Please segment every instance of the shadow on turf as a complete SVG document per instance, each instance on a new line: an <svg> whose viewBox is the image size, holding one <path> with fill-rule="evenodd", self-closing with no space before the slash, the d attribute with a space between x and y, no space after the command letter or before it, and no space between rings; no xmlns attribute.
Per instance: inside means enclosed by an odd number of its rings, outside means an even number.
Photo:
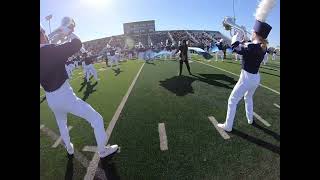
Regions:
<svg viewBox="0 0 320 180"><path fill-rule="evenodd" d="M267 65L266 66L278 68L280 68L280 64L271 63L267 63Z"/></svg>
<svg viewBox="0 0 320 180"><path fill-rule="evenodd" d="M202 77L196 76L201 79L202 81L204 77L205 78L204 82L208 82L210 84L211 82L213 86L214 85L218 84L222 86L222 87L227 85L224 84L216 81L217 80L221 80L229 83L229 85L234 85L238 82L235 79L230 77L223 74L198 74ZM230 88L228 85L226 88Z"/></svg>
<svg viewBox="0 0 320 180"><path fill-rule="evenodd" d="M69 158L71 159L68 159L67 165L66 167L65 180L72 180L73 178L74 171L73 164L73 158Z"/></svg>
<svg viewBox="0 0 320 180"><path fill-rule="evenodd" d="M107 179L110 180L120 180L120 176L119 176L115 163L111 160L107 160L109 161L100 162L101 164L101 166L104 172Z"/></svg>
<svg viewBox="0 0 320 180"><path fill-rule="evenodd" d="M46 96L44 96L40 102L40 104L46 100Z"/></svg>
<svg viewBox="0 0 320 180"><path fill-rule="evenodd" d="M161 86L165 88L178 96L184 96L190 93L194 94L194 91L191 85L194 81L198 80L204 82L208 84L225 88L229 89L233 89L229 85L235 85L237 81L223 74L199 74L200 76L196 75L192 75L193 77L181 75L182 76L175 76L171 78L167 79L163 81L159 81ZM228 85L215 80L222 80L227 82L230 84Z"/></svg>
<svg viewBox="0 0 320 180"><path fill-rule="evenodd" d="M87 84L86 82L86 90L84 91L84 95L82 99L84 101L86 101L88 99L89 95L96 91L97 90L93 88L99 83L97 82L96 82L93 84L91 84L90 80Z"/></svg>
<svg viewBox="0 0 320 180"><path fill-rule="evenodd" d="M255 137L249 135L238 130L234 129L230 133L240 137L255 144L271 151L280 155L280 147L277 146L264 141Z"/></svg>
<svg viewBox="0 0 320 180"><path fill-rule="evenodd" d="M275 71L280 71L278 69L274 69L266 67L265 68L265 64L264 66L260 66L261 69L265 69Z"/></svg>
<svg viewBox="0 0 320 180"><path fill-rule="evenodd" d="M153 62L151 63L150 61L146 61L146 65L147 64L157 65Z"/></svg>
<svg viewBox="0 0 320 180"><path fill-rule="evenodd" d="M256 123L253 123L252 125L257 128L261 130L265 133L271 136L278 141L280 141L280 135L270 130L263 127Z"/></svg>
<svg viewBox="0 0 320 180"><path fill-rule="evenodd" d="M79 90L78 89L78 93L79 91L80 93L87 84L85 76L83 79L83 83L82 81L81 86ZM94 77L92 76L88 79L90 80Z"/></svg>
<svg viewBox="0 0 320 180"><path fill-rule="evenodd" d="M274 76L281 77L279 75L268 73L269 72L260 71L260 73L266 74Z"/></svg>
<svg viewBox="0 0 320 180"><path fill-rule="evenodd" d="M121 70L117 68L118 69L113 69L112 67L113 72L114 70L115 76L117 76L122 72L124 71L121 71Z"/></svg>
<svg viewBox="0 0 320 180"><path fill-rule="evenodd" d="M228 89L232 89L232 87L228 86L231 85L232 85L236 83L236 81L234 81L234 79L222 74L199 74L200 76L195 75L193 74L192 76L196 77L198 81L204 82L210 85L222 87ZM226 81L230 84L228 85L220 82L215 80L221 80Z"/></svg>
<svg viewBox="0 0 320 180"><path fill-rule="evenodd" d="M192 77L186 76L180 75L182 76L175 76L171 78L167 79L163 81L159 81L160 85L178 96L184 96L190 93L194 94L194 91L191 85L197 79Z"/></svg>

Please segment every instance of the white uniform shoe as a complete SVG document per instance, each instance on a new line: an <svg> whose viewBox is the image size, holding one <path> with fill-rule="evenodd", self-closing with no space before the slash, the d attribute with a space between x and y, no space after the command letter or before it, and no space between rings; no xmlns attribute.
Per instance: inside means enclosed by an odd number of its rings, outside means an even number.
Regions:
<svg viewBox="0 0 320 180"><path fill-rule="evenodd" d="M220 124L220 122L217 126L220 128L221 128L226 131L229 132L233 131L232 130L232 128L228 128L224 125L226 124Z"/></svg>
<svg viewBox="0 0 320 180"><path fill-rule="evenodd" d="M253 120L248 120L248 124L253 124Z"/></svg>
<svg viewBox="0 0 320 180"><path fill-rule="evenodd" d="M72 143L70 143L70 147L66 147L67 151L69 155L73 155L74 153L74 148Z"/></svg>
<svg viewBox="0 0 320 180"><path fill-rule="evenodd" d="M99 152L99 154L100 158L104 158L108 156L112 155L118 151L119 150L119 146L117 145L113 145L109 146L106 146L105 151L103 152Z"/></svg>

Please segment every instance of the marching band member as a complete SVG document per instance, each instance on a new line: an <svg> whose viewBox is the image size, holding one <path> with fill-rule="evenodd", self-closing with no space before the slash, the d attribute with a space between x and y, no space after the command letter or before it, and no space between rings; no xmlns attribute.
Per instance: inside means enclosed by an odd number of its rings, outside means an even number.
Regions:
<svg viewBox="0 0 320 180"><path fill-rule="evenodd" d="M79 65L78 63L79 59L78 55L77 57L73 59L75 69L76 68L77 69Z"/></svg>
<svg viewBox="0 0 320 180"><path fill-rule="evenodd" d="M219 51L216 52L216 61L218 61L218 56L220 56L222 62L223 60L223 55L224 57L223 48L223 40L222 37L218 43L216 43L217 48L218 46Z"/></svg>
<svg viewBox="0 0 320 180"><path fill-rule="evenodd" d="M188 46L185 39L184 41L183 39L182 44L179 48L174 54L174 55L180 51L181 52L180 55L180 64L179 68L180 66L179 76L181 76L182 72L183 61L186 65L189 73L191 75L193 74L191 73L189 64L188 59Z"/></svg>
<svg viewBox="0 0 320 180"><path fill-rule="evenodd" d="M234 53L235 57L235 61L239 60L238 59L237 53Z"/></svg>
<svg viewBox="0 0 320 180"><path fill-rule="evenodd" d="M65 68L69 79L71 79L72 73L74 66L73 62L69 57L69 59L65 64Z"/></svg>
<svg viewBox="0 0 320 180"><path fill-rule="evenodd" d="M104 126L103 117L88 104L76 96L72 88L69 83L67 74L64 66L68 58L80 50L82 43L76 35L72 34L73 28L68 32L66 34L70 36L71 42L67 42L61 45L47 44L49 43L48 38L40 23L40 84L44 89L48 105L54 114L59 128L60 134L69 157L73 157L74 151L74 147L70 140L69 131L67 125L67 114L70 113L83 118L90 123L94 130L95 137L97 144L97 148L100 158L105 159L104 157L108 157L118 151L118 145L114 145L107 147L105 146L107 138L107 135Z"/></svg>
<svg viewBox="0 0 320 180"><path fill-rule="evenodd" d="M265 66L268 60L269 55L269 51L267 50L264 56L263 63Z"/></svg>
<svg viewBox="0 0 320 180"><path fill-rule="evenodd" d="M272 56L272 60L275 60L276 58L276 52L274 50L272 54L274 54Z"/></svg>
<svg viewBox="0 0 320 180"><path fill-rule="evenodd" d="M116 50L113 46L110 50L109 48L110 58L108 58L110 61L110 67L112 68L114 63L115 63L118 70L120 69L119 66L119 65L116 54Z"/></svg>
<svg viewBox="0 0 320 180"><path fill-rule="evenodd" d="M87 52L83 53L84 58L83 61L85 62L86 72L86 79L88 83L89 81L89 77L90 79L91 73L93 75L96 81L98 81L99 80L97 75L97 71L95 69L93 65L93 59L99 56L94 56L88 57L87 53L85 53Z"/></svg>
<svg viewBox="0 0 320 180"><path fill-rule="evenodd" d="M259 86L260 81L259 68L267 49L267 43L268 43L266 39L272 28L269 24L256 20L254 27L254 31L252 35L252 43L244 44L240 44L239 39L239 33L235 34L232 38L232 49L237 53L243 56L242 61L242 68L239 80L238 81L230 95L228 102L228 108L226 118L225 124L218 124L218 126L226 131L232 131L233 124L237 106L238 102L244 97L246 113L246 116L249 124L253 124L253 96L257 87Z"/></svg>

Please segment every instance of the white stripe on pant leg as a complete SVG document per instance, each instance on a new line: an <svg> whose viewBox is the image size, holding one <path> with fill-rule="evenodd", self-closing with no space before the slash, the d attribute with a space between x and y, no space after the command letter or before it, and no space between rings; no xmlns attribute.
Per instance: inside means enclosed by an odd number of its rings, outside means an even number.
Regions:
<svg viewBox="0 0 320 180"><path fill-rule="evenodd" d="M257 119L266 126L269 127L271 126L270 123L269 123L262 118L262 117L257 114L258 113L253 112L254 117Z"/></svg>
<svg viewBox="0 0 320 180"><path fill-rule="evenodd" d="M226 139L230 139L230 136L222 129L217 126L218 122L216 120L213 116L210 116L208 117L210 122L211 122L222 137L222 138L226 140Z"/></svg>
<svg viewBox="0 0 320 180"><path fill-rule="evenodd" d="M158 126L159 135L160 143L160 147L161 151L163 151L168 150L167 135L166 136L165 124L163 123L159 123Z"/></svg>
<svg viewBox="0 0 320 180"><path fill-rule="evenodd" d="M280 106L278 104L274 103L274 107L275 106L280 109Z"/></svg>
<svg viewBox="0 0 320 180"><path fill-rule="evenodd" d="M57 148L60 143L61 143L62 139L61 135L55 142L52 146L52 148ZM69 126L68 128L69 132L72 128L72 126Z"/></svg>
<svg viewBox="0 0 320 180"><path fill-rule="evenodd" d="M110 122L108 127L106 131L107 135L108 138L110 138L110 136L115 125L126 102L139 76L141 71L145 64L144 62L131 84L126 94L123 98L114 115L111 121ZM87 180L93 180L95 176L99 161L100 158L99 157L98 153L95 153L90 163L85 176L84 179ZM107 143L108 141L109 139L107 139Z"/></svg>

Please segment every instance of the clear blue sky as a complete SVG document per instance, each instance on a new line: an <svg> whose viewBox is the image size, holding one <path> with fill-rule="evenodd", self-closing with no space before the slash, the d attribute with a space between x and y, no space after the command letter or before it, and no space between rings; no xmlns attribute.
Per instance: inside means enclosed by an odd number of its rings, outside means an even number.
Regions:
<svg viewBox="0 0 320 180"><path fill-rule="evenodd" d="M53 30L58 27L63 17L68 16L74 18L76 25L75 33L84 41L115 35L123 34L123 23L135 21L150 20L155 20L156 30L176 30L180 29L205 30L217 30L229 37L229 32L225 31L222 25L222 21L225 16L233 16L233 0L40 0L40 21L49 33L48 23L45 21L44 17L50 14L54 14L51 23L51 29ZM247 30L251 30L255 21L254 14L259 0L235 0L235 12L237 24L246 26ZM273 28L268 39L271 46L280 45L280 0L277 0L277 4L268 17L267 21Z"/></svg>

